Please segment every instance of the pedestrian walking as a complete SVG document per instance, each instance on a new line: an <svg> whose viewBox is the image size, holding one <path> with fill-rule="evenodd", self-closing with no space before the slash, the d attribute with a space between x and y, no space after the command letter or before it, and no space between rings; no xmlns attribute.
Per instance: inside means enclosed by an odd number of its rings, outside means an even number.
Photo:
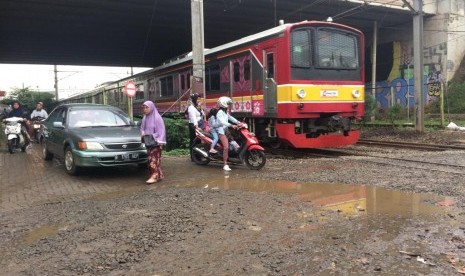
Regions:
<svg viewBox="0 0 465 276"><path fill-rule="evenodd" d="M152 101L145 101L143 104L143 110L144 116L142 120L141 127L141 134L143 139L146 144L148 144L148 140L154 140L153 146L147 147L148 159L148 167L150 175L149 179L145 183L150 184L163 180L164 176L161 167L161 155L162 149L166 144L166 134L164 122L155 105Z"/></svg>

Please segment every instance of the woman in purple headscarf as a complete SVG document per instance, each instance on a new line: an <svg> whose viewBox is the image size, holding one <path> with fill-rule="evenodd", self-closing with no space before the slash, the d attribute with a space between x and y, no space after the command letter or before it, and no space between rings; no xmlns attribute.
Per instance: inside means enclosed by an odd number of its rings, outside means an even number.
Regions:
<svg viewBox="0 0 465 276"><path fill-rule="evenodd" d="M148 166L150 174L150 178L145 182L148 184L154 183L163 179L163 173L161 169L161 154L162 148L166 143L166 137L164 121L152 101L145 101L143 104L143 111L145 115L142 120L141 129L141 133L142 137L145 135L153 135L154 139L159 145L152 148L147 148L148 156Z"/></svg>

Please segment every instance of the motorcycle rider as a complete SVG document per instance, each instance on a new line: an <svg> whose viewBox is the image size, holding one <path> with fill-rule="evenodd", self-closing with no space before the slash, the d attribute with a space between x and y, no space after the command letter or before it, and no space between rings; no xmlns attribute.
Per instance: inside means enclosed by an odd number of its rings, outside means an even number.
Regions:
<svg viewBox="0 0 465 276"><path fill-rule="evenodd" d="M23 118L23 122L21 125L21 131L26 139L26 145L30 144L31 139L29 135L29 131L30 127L29 121L27 119L27 112L22 108L20 103L18 102L20 101L14 101L12 110L9 113L7 117L8 118L14 117L18 117Z"/></svg>
<svg viewBox="0 0 465 276"><path fill-rule="evenodd" d="M218 111L216 115L217 122L218 126L217 131L218 129L219 138L223 146L223 161L224 163L223 170L227 171L231 171L231 170L227 162L228 158L229 146L229 142L226 133L228 127L233 127L231 128L237 129L237 124L239 124L239 121L230 115L228 113L228 108L233 104L231 98L223 96L218 99ZM229 123L232 122L233 124Z"/></svg>
<svg viewBox="0 0 465 276"><path fill-rule="evenodd" d="M31 113L31 120L32 120L36 117L41 117L45 119L48 117L48 113L43 109L43 104L42 102L38 102L36 105L36 109Z"/></svg>
<svg viewBox="0 0 465 276"><path fill-rule="evenodd" d="M42 118L45 119L48 117L48 113L43 109L43 103L41 102L37 102L35 111L33 110L30 116L32 122L34 122L35 117L36 118L38 119ZM36 134L35 136L36 129L33 128L35 127L30 127L29 130L30 130L29 134L31 138L36 139Z"/></svg>

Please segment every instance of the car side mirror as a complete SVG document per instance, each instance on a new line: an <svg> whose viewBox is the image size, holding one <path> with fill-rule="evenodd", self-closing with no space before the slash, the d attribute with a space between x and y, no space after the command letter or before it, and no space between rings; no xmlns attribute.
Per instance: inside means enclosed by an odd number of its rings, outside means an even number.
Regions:
<svg viewBox="0 0 465 276"><path fill-rule="evenodd" d="M63 123L61 122L53 122L53 127L58 128L64 128Z"/></svg>

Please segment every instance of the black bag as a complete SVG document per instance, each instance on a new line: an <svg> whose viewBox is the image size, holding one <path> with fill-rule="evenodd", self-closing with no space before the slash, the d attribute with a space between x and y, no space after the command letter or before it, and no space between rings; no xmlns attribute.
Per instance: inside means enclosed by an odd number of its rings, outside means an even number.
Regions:
<svg viewBox="0 0 465 276"><path fill-rule="evenodd" d="M151 135L144 135L143 137L143 141L147 149L148 148L153 148L157 146L158 146L158 142L154 139L153 135L149 134Z"/></svg>

